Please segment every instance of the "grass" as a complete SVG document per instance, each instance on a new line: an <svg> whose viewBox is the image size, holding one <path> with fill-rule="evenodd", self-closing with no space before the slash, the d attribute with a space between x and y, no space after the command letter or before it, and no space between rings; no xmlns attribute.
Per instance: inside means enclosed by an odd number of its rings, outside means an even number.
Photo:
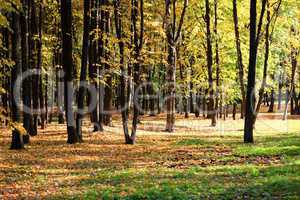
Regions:
<svg viewBox="0 0 300 200"><path fill-rule="evenodd" d="M300 120L291 120L287 122L264 119L257 122L255 137L255 144L242 144L242 128L243 121L227 121L215 128L209 127L209 121L205 120L192 119L188 121L180 117L177 121L176 133L169 134L162 131L163 118L156 118L144 117L139 127L137 145L132 146L124 145L121 129L121 125L118 119L114 119L114 127L105 127L106 132L90 134L88 129L84 130L84 143L71 146L66 144L66 136L65 127L57 124L49 125L46 130L41 130L37 137L31 138L31 142L24 151L9 151L10 133L3 128L0 138L0 199L96 199L183 199L300 199Z"/></svg>

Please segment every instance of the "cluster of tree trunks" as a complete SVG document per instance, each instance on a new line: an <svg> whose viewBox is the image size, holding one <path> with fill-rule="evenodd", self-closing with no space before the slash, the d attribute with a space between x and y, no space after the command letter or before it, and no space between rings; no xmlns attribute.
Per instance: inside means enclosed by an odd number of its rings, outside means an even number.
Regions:
<svg viewBox="0 0 300 200"><path fill-rule="evenodd" d="M24 143L29 143L29 136L33 136L37 135L37 129L39 122L43 130L47 119L46 106L46 100L43 85L43 77L41 76L42 62L42 22L43 18L42 13L42 4L33 0L21 0L22 10L14 11L11 17L12 30L11 43L11 57L15 64L11 72L12 77L11 81L10 96L12 119L13 127L17 127L16 124L21 123L22 117L23 116L23 125L27 133L24 133L16 128L13 129L11 148L14 149L19 149L24 147ZM15 92L19 92L14 89L17 78L20 78L23 73L24 79L22 86L22 94L20 98L21 99L15 98ZM23 100L23 109L20 108ZM32 71L35 75L30 75ZM20 114L23 110L23 115ZM9 42L7 39L8 45L9 47Z"/></svg>
<svg viewBox="0 0 300 200"><path fill-rule="evenodd" d="M270 112L274 112L276 95L275 88L271 88L270 93L266 92L267 84L269 51L272 38L271 25L275 26L275 22L281 5L281 0L272 5L274 9L272 17L269 0L262 0L260 14L257 19L257 0L251 0L250 9L250 43L247 90L245 87L243 58L241 44L237 6L237 1L233 0L233 16L236 48L237 54L237 71L241 94L241 98L236 100L230 105L224 104L221 88L221 68L219 51L218 28L218 0L214 0L214 22L211 28L211 5L209 0L205 0L206 65L208 74L208 88L201 88L196 90L192 80L193 72L194 56L189 57L188 71L180 62L179 67L180 79L190 79L184 87L185 93L181 99L176 98L176 79L177 61L180 55L180 46L185 40L182 28L186 11L188 4L188 0L184 0L180 16L177 20L178 8L177 1L165 0L165 20L166 46L162 50L167 53L167 65L150 66L144 71L142 54L144 39L144 0L132 0L130 7L130 42L124 42L126 25L123 16L124 9L120 0L111 1L105 0L84 0L84 17L79 90L73 100L75 67L73 57L73 49L74 37L72 21L72 0L60 1L61 27L53 29L58 41L53 53L53 65L56 77L55 101L57 105L59 123L67 122L68 143L72 144L83 141L82 132L82 122L85 116L84 108L95 100L96 104L89 115L94 127L93 132L103 131L103 125L112 126L112 112L115 107L121 108L122 122L126 144L134 144L136 140L136 132L140 115L147 114L153 116L162 111L161 97L166 98L166 132L173 132L175 123L175 113L183 111L187 119L192 112L197 117L201 116L211 119L211 125L216 126L217 117L226 119L230 110L235 120L238 109L238 103L241 103L241 118L245 117L244 142L253 142L253 129L262 104L267 104ZM2 95L3 106L10 109L13 127L22 122L27 134L23 134L19 129L13 128L11 149L22 149L30 140L29 136L37 136L39 123L44 130L48 119L48 83L51 78L48 74L42 74L43 8L42 1L32 0L22 0L22 10L14 12L8 17L11 22L12 33L7 29L3 30L3 44L7 47L8 51L5 57L10 58L15 62L11 72L11 79L3 79L3 86L8 92ZM292 115L300 114L300 94L297 95L295 79L297 70L297 57L300 51L292 47L291 54L292 72L284 108L284 118L287 118L288 104ZM257 100L255 97L256 67L259 42L262 37L264 32L264 54L263 77ZM118 87L113 87L113 81L117 76L113 76L113 68L108 60L118 58L121 73ZM35 74L25 78L22 85L22 94L20 98L14 98L17 78L30 72ZM157 74L160 83L167 83L164 91L156 96L152 82ZM286 86L282 73L278 85L278 110L282 110L282 89ZM88 86L96 89L96 99L87 91ZM131 56L127 63L125 55L126 48L130 48ZM128 124L131 110L132 112L132 127L130 135ZM116 44L110 41L110 36L115 35L118 40ZM147 74L146 80L147 84L143 85L142 73ZM77 102L77 113L72 107ZM54 118L51 111L49 122ZM183 110L179 108L182 102ZM118 55L114 52L118 48ZM19 107L23 103L23 110Z"/></svg>

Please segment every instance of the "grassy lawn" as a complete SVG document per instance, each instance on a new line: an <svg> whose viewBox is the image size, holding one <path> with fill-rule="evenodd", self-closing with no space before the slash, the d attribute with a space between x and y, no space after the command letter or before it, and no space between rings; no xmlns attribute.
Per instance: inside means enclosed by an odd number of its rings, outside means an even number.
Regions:
<svg viewBox="0 0 300 200"><path fill-rule="evenodd" d="M300 120L291 120L287 122L277 119L262 118L257 122L254 145L246 145L242 143L243 137L243 120L220 122L216 128L209 127L210 122L206 120L191 119L186 120L178 116L176 132L171 134L162 131L164 127L164 117L158 118L144 117L139 127L137 144L133 146L123 145L124 141L119 120L114 119L114 127L106 127L105 133L96 133L90 134L86 127L84 137L84 143L71 146L66 144L66 136L65 127L57 124L49 125L46 130L41 130L37 137L31 138L31 142L24 151L9 151L10 133L6 130L1 130L0 141L0 199L164 199L300 199Z"/></svg>

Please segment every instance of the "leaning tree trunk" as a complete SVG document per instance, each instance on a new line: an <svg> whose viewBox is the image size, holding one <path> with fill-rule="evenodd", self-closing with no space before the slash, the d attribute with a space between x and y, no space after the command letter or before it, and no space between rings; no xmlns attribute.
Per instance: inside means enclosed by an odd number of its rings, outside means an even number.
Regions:
<svg viewBox="0 0 300 200"><path fill-rule="evenodd" d="M244 80L244 69L242 53L241 49L240 38L239 25L238 21L237 6L237 0L233 0L233 10L234 24L235 34L235 38L237 53L237 62L239 78L240 88L242 97L241 110L241 116L242 120L244 118L244 114L246 102L246 96Z"/></svg>
<svg viewBox="0 0 300 200"><path fill-rule="evenodd" d="M268 6L267 13L267 21L265 33L265 54L264 63L263 74L263 78L261 87L259 91L259 96L255 111L255 114L253 122L254 123L253 126L255 126L255 124L259 111L260 113L260 108L263 101L265 90L265 89L267 82L268 63L269 57L270 38L270 31L271 15L269 6L269 2L267 5ZM274 89L272 89L272 99L271 101L272 107L269 108L272 108L271 112L273 112L274 106Z"/></svg>

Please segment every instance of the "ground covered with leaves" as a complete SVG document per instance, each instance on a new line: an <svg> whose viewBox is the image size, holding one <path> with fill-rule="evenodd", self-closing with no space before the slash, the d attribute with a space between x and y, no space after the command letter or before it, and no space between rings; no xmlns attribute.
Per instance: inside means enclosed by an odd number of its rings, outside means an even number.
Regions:
<svg viewBox="0 0 300 200"><path fill-rule="evenodd" d="M10 137L10 131L1 128L0 141L0 199L165 199L300 199L300 119L293 119L283 121L276 117L262 116L257 123L255 135L256 144L250 145L243 144L243 121L220 120L216 128L209 127L209 120L189 118L185 119L179 116L176 122L176 132L171 134L164 132L164 116L158 117L143 117L139 125L137 145L125 145L119 118L114 119L114 127L105 127L106 131L102 133L91 133L87 123L84 130L84 143L73 145L66 144L66 126L55 124L48 125L47 130L40 130L38 136L31 138L31 143L22 151L9 151Z"/></svg>

